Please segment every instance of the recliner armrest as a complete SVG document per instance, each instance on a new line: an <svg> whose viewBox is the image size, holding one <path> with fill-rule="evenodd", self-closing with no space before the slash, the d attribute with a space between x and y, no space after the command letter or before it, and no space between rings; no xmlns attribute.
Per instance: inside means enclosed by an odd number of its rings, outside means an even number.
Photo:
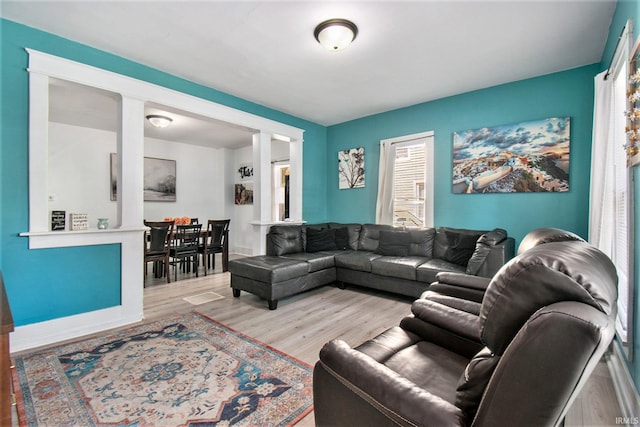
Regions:
<svg viewBox="0 0 640 427"><path fill-rule="evenodd" d="M462 273L450 272L441 272L436 275L437 282L453 285L456 285L468 288L485 291L491 279L484 277L470 275Z"/></svg>
<svg viewBox="0 0 640 427"><path fill-rule="evenodd" d="M481 303L487 288L491 280L489 278L469 275L463 273L443 272L439 272L436 277L437 281L431 284L427 290L450 296L476 302Z"/></svg>
<svg viewBox="0 0 640 427"><path fill-rule="evenodd" d="M447 425L451 426L464 425L463 414L459 408L422 388L366 355L350 347L342 340L335 340L325 344L320 353L320 359L314 370L314 384L326 384L322 377L328 375L336 379L340 385L346 387L361 398L372 408L397 425ZM332 415L327 413L333 394L333 390L318 390L316 385L314 389L314 403L318 425L331 424L330 420Z"/></svg>

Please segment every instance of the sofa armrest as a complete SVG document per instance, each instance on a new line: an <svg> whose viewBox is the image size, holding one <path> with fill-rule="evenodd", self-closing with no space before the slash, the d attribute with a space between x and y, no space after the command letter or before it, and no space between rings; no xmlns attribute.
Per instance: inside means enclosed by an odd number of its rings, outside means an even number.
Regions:
<svg viewBox="0 0 640 427"><path fill-rule="evenodd" d="M446 425L453 426L464 425L462 411L454 405L432 394L366 355L350 347L343 341L335 340L325 344L320 353L320 360L316 365L314 371L314 408L317 425L346 425L350 422L362 422L366 413L368 425ZM342 408L347 400L349 406Z"/></svg>
<svg viewBox="0 0 640 427"><path fill-rule="evenodd" d="M488 246L488 253L482 264L477 269L475 275L488 278L492 278L503 265L507 263L510 259L514 257L515 245L515 240L511 237L507 237L506 239L492 246Z"/></svg>

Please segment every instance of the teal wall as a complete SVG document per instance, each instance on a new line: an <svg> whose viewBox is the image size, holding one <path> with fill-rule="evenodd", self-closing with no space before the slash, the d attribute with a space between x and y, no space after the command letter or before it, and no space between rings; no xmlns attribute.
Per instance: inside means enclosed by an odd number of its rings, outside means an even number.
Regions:
<svg viewBox="0 0 640 427"><path fill-rule="evenodd" d="M171 75L119 57L37 30L6 20L0 20L1 101L0 108L0 198L1 226L0 263L16 326L24 325L113 306L120 304L120 245L108 245L72 248L28 250L28 238L17 236L21 232L28 231L28 77L27 70L28 56L24 48L31 48L156 84L304 129L303 159L305 166L303 178L303 217L312 222L326 221L326 168L326 128L321 126Z"/></svg>
<svg viewBox="0 0 640 427"><path fill-rule="evenodd" d="M633 342L634 343L633 350L634 355L632 361L628 363L629 370L637 388L640 388L640 315L639 311L640 303L640 185L638 185L640 178L640 166L636 166L633 171L634 177L634 198L635 244L634 264L635 262L635 294L633 311L634 319ZM600 69L605 70L609 65L612 56L613 56L619 36L628 19L632 19L634 27L633 38L634 41L640 37L640 3L636 0L619 0L615 12L610 29Z"/></svg>
<svg viewBox="0 0 640 427"><path fill-rule="evenodd" d="M593 106L593 77L598 70L597 64L562 72L476 91L379 114L329 127L328 134L328 190L328 217L335 221L374 222L378 182L379 142L383 139L428 131L435 131L435 225L479 229L503 228L518 241L531 229L543 226L560 227L587 237L591 137ZM571 116L570 191L565 193L471 194L453 194L451 190L453 132L515 123L558 116ZM365 166L366 186L360 189L338 190L336 153L340 150L359 146L365 146Z"/></svg>

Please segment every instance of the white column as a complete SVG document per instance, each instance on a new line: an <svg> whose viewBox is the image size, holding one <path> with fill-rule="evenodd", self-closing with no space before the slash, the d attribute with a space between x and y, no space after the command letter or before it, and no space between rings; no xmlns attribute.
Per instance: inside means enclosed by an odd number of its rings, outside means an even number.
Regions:
<svg viewBox="0 0 640 427"><path fill-rule="evenodd" d="M294 221L303 221L302 208L302 196L303 154L303 146L302 141L292 141L289 145L290 167L290 219Z"/></svg>
<svg viewBox="0 0 640 427"><path fill-rule="evenodd" d="M29 230L37 232L49 231L48 187L47 183L48 167L48 134L49 92L49 76L30 71L29 76L29 194Z"/></svg>
<svg viewBox="0 0 640 427"><path fill-rule="evenodd" d="M270 222L272 222L271 213L271 167L271 135L262 131L253 135L253 162L254 174L253 178L254 192L253 200L254 204L253 208L254 212L253 229L254 234L253 245L253 255L257 255L264 254L266 250L266 233Z"/></svg>
<svg viewBox="0 0 640 427"><path fill-rule="evenodd" d="M120 112L120 127L117 144L118 156L118 223L122 229L142 227L144 211L143 193L144 171L144 101L122 96ZM143 230L138 233L130 233L122 240L121 247L121 294L122 306L125 317L143 318L143 290L144 286L143 267L144 252L143 241Z"/></svg>
<svg viewBox="0 0 640 427"><path fill-rule="evenodd" d="M120 127L117 144L118 156L118 222L121 227L138 227L142 225L144 207L143 203L144 155L144 102L139 100L122 96L120 112Z"/></svg>

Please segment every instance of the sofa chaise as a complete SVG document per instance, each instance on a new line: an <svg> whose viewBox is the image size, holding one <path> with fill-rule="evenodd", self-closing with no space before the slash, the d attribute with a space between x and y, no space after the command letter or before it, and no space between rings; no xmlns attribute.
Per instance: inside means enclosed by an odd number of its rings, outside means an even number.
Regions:
<svg viewBox="0 0 640 427"><path fill-rule="evenodd" d="M418 298L435 281L437 273L442 271L462 273L490 278L514 255L514 241L501 229L486 231L450 228L402 229L386 225L326 223L309 225L273 225L267 235L266 255L236 259L229 262L233 295L238 298L243 290L267 300L270 309L275 310L279 299L335 282L343 289L348 283Z"/></svg>

